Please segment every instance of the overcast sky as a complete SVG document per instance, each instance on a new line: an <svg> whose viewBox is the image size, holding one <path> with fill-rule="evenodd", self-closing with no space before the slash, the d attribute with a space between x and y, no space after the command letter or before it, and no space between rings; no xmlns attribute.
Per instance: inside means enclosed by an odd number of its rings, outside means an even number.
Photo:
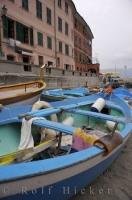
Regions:
<svg viewBox="0 0 132 200"><path fill-rule="evenodd" d="M128 69L132 69L132 0L73 0L79 12L90 26L92 31L94 35L93 46L93 56L98 57L99 60L101 64L101 68L104 69L115 68L115 64L117 69L122 68L120 69L124 69L125 64L126 65Z"/></svg>

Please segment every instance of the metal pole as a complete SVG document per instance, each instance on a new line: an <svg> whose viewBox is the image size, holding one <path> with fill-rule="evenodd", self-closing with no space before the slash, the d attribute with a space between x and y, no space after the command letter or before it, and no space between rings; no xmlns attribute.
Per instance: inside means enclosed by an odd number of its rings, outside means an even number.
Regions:
<svg viewBox="0 0 132 200"><path fill-rule="evenodd" d="M1 59L3 55L2 49L3 51L2 46L2 17L6 16L7 12L7 9L5 5L4 5L0 7L0 55Z"/></svg>
<svg viewBox="0 0 132 200"><path fill-rule="evenodd" d="M116 74L116 63L115 65L115 76Z"/></svg>
<svg viewBox="0 0 132 200"><path fill-rule="evenodd" d="M54 27L55 41L55 62L57 68L57 42L56 29L56 1L54 0Z"/></svg>
<svg viewBox="0 0 132 200"><path fill-rule="evenodd" d="M2 56L2 22L1 9L0 12L0 59Z"/></svg>
<svg viewBox="0 0 132 200"><path fill-rule="evenodd" d="M125 64L124 69L124 75L125 79L124 84L126 87L127 77L127 66Z"/></svg>

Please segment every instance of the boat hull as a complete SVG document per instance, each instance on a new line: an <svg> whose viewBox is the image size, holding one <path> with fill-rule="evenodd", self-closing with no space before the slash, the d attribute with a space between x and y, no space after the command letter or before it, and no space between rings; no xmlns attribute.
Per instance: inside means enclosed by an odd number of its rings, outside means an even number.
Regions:
<svg viewBox="0 0 132 200"><path fill-rule="evenodd" d="M42 81L33 81L31 82L23 83L0 87L0 104L8 106L13 105L13 106L20 105L32 104L37 101L40 96L41 93L44 88L45 88L46 84Z"/></svg>
<svg viewBox="0 0 132 200"><path fill-rule="evenodd" d="M53 102L57 101L61 101L65 99L66 99L66 97L60 96L54 96L41 94L40 98L42 101Z"/></svg>
<svg viewBox="0 0 132 200"><path fill-rule="evenodd" d="M73 196L77 194L77 192L81 190L82 188L84 192L84 187L89 184L98 176L104 172L112 163L118 156L121 152L122 149L128 138L128 136L127 136L122 145L118 146L112 153L107 156L104 156L101 154L93 158L85 160L84 161L74 165L68 166L67 168L63 168L59 170L54 171L50 173L44 174L40 174L36 176L15 180L11 182L7 182L2 184L0 184L0 196L2 199L9 200L13 199L14 200L21 199L26 200L33 199L31 200L41 199L56 200L54 199L63 200L68 199Z"/></svg>
<svg viewBox="0 0 132 200"><path fill-rule="evenodd" d="M40 94L35 94L33 95L29 96L31 97L27 96L26 98L22 98L17 101L16 100L15 98L13 101L10 101L12 102L7 105L9 107L19 106L26 105L32 105L39 100L40 96Z"/></svg>

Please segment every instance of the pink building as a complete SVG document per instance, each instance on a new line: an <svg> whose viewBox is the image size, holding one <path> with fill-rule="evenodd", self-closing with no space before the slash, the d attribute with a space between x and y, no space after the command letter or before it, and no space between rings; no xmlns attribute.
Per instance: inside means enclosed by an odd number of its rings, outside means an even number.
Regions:
<svg viewBox="0 0 132 200"><path fill-rule="evenodd" d="M65 69L74 70L78 68L75 66L76 62L74 57L75 53L75 47L74 34L76 33L74 24L77 11L76 10L75 6L71 0L0 0L0 6L4 5L7 9L6 15L1 15L1 33L0 42L2 51L2 55L3 59L19 62L28 63L38 65L47 64L47 66L55 67ZM91 57L92 54L91 51L87 51L88 55L86 56ZM26 66L26 70L30 70L30 66Z"/></svg>
<svg viewBox="0 0 132 200"><path fill-rule="evenodd" d="M7 9L7 13L6 16L2 16L2 41L2 50L4 54L5 59L19 62L32 63L37 65L47 64L48 66L64 68L69 69L75 69L74 55L73 51L74 49L73 16L73 12L74 6L72 2L68 0L31 0L33 1L25 0L0 0L0 5L5 5Z"/></svg>

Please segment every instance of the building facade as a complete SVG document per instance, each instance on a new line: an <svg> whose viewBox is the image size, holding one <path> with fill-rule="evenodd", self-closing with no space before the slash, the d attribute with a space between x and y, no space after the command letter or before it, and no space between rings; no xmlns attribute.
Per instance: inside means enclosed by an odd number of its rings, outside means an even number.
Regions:
<svg viewBox="0 0 132 200"><path fill-rule="evenodd" d="M92 41L94 37L92 32L90 28L83 18L82 18L78 12L76 12L74 16L74 53L75 63L75 67L77 71L86 72L93 74L98 74L99 72L99 65L98 63L94 64L92 62Z"/></svg>
<svg viewBox="0 0 132 200"><path fill-rule="evenodd" d="M47 64L47 66L55 67L64 69L69 70L79 70L84 71L88 69L87 64L92 63L91 56L92 58L92 40L93 36L90 29L86 23L77 12L72 0L31 0L33 1L25 0L0 0L0 5L5 5L7 10L7 14L1 15L0 36L0 40L2 52L2 57L7 60L32 64L38 65ZM78 25L76 27L76 21L83 25L80 29ZM30 70L30 66L26 65L24 70ZM82 64L85 64L85 67L81 67ZM85 27L85 30L81 29ZM81 37L81 43L79 42Z"/></svg>

